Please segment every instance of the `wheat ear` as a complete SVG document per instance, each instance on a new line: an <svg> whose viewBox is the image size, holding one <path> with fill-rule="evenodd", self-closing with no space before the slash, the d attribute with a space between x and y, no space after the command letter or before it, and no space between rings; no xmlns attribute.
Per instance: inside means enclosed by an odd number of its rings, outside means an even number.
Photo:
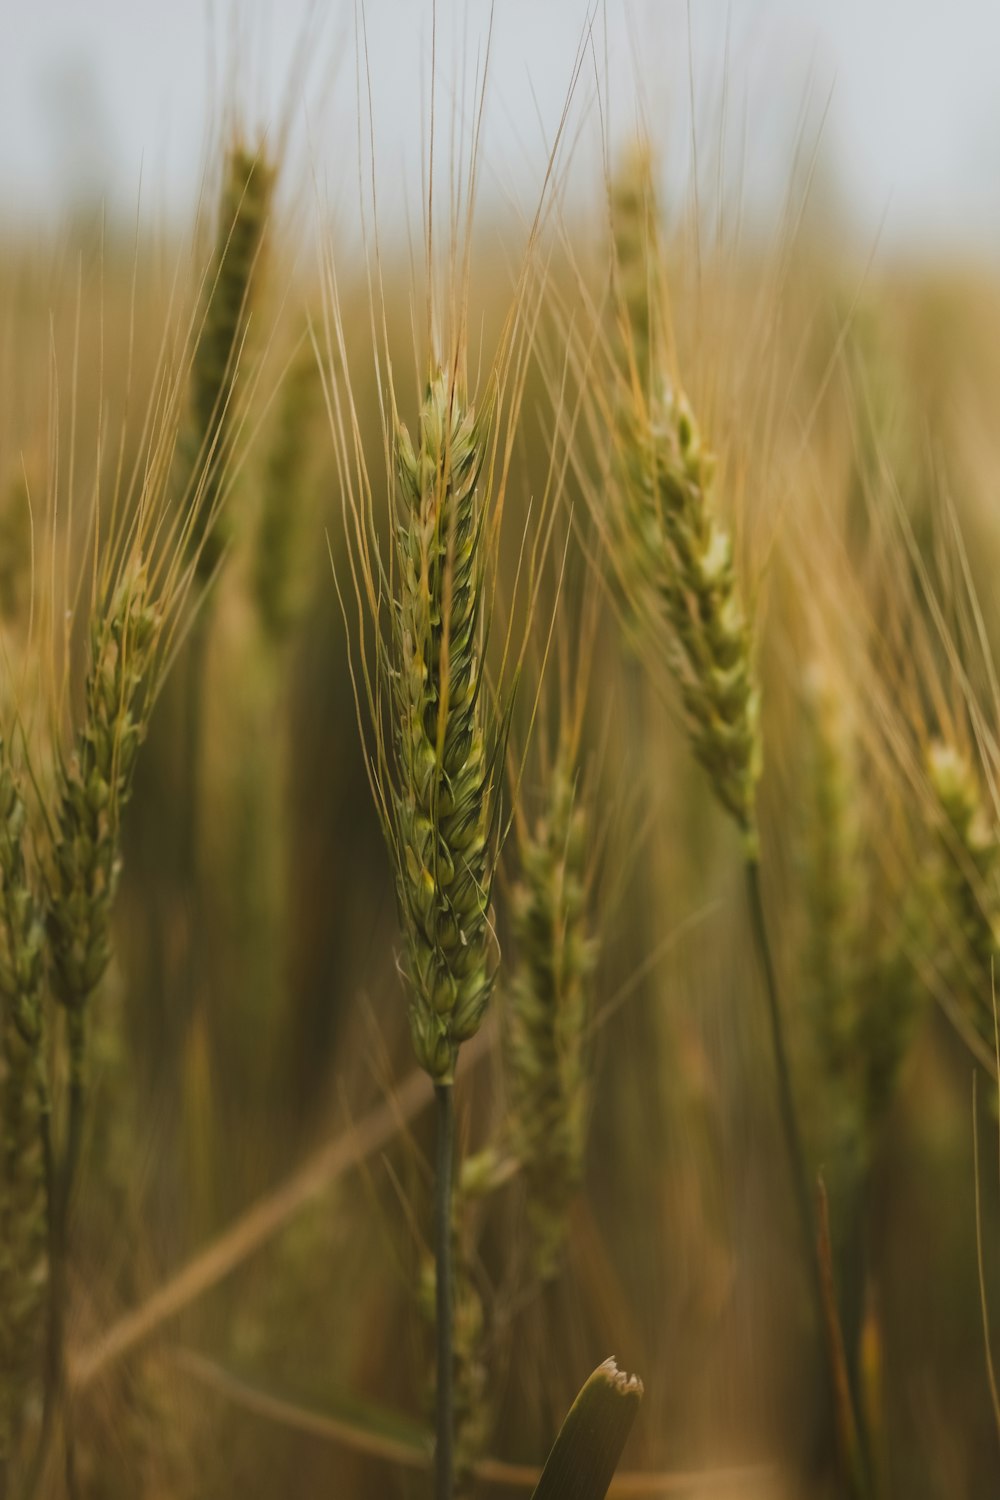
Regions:
<svg viewBox="0 0 1000 1500"><path fill-rule="evenodd" d="M495 793L485 729L480 657L484 560L483 512L477 488L484 452L474 413L464 406L451 375L440 371L429 385L421 411L416 446L402 427L397 436L399 597L394 606L394 687L397 777L394 802L398 894L406 942L405 964L410 987L410 1024L417 1059L437 1084L451 1085L459 1045L477 1032L492 989L490 905L494 868Z"/></svg>
<svg viewBox="0 0 1000 1500"><path fill-rule="evenodd" d="M763 761L759 690L753 657L750 626L743 605L730 534L716 512L714 502L715 459L704 441L689 403L677 382L662 372L652 382L648 400L634 384L625 393L614 437L618 453L618 490L611 536L615 565L642 649L659 666L664 657L679 687L689 742L719 803L733 819L741 835L751 927L765 989L780 1115L791 1169L793 1188L820 1326L824 1315L812 1193L793 1089L776 973L761 888L756 794Z"/></svg>
<svg viewBox="0 0 1000 1500"><path fill-rule="evenodd" d="M620 326L616 339L620 364L627 379L634 372L643 388L647 388L654 361L656 286L658 267L659 212L655 191L652 153L647 143L641 140L634 142L610 185L610 210L612 245Z"/></svg>
<svg viewBox="0 0 1000 1500"><path fill-rule="evenodd" d="M410 997L410 1028L417 1059L434 1081L437 1109L435 1200L437 1375L437 1496L449 1500L453 1490L453 1296L451 1199L454 1164L453 1078L459 1045L477 1032L492 989L490 906L495 860L495 798L491 756L487 748L482 677L482 603L485 568L485 509L478 485L485 452L475 413L467 407L453 371L438 370L429 382L418 419L416 443L401 425L395 439L398 592L392 602L392 685L395 768L391 828Z"/></svg>
<svg viewBox="0 0 1000 1500"><path fill-rule="evenodd" d="M50 1257L50 1308L45 1410L39 1462L47 1449L54 1406L64 1391L65 1274L69 1213L82 1142L85 1107L87 1002L103 976L111 957L111 920L121 864L119 819L130 792L137 752L146 728L150 697L146 691L161 618L150 599L145 569L138 562L124 569L106 609L95 609L90 628L90 661L85 690L85 713L71 756L61 766L48 892L47 930L52 995L66 1012L69 1049L69 1106L65 1149L59 1174L49 1173ZM72 1472L72 1444L67 1413L67 1469Z"/></svg>
<svg viewBox="0 0 1000 1500"><path fill-rule="evenodd" d="M322 409L322 384L312 344L306 344L296 357L286 378L275 434L266 463L261 511L254 560L253 585L259 618L268 640L276 647L286 640L301 616L306 603L302 578L310 576L305 568L303 522L307 507L306 491L315 426Z"/></svg>
<svg viewBox="0 0 1000 1500"><path fill-rule="evenodd" d="M554 1276L566 1234L568 1211L582 1181L588 1097L586 1046L590 981L596 949L588 928L587 893L588 817L578 797L578 773L572 745L565 745L558 754L550 772L545 811L533 828L522 827L519 843L520 875L511 897L517 960L510 988L508 1062L511 1092L511 1149L524 1174L537 1271L544 1281Z"/></svg>
<svg viewBox="0 0 1000 1500"><path fill-rule="evenodd" d="M4 746L0 741L0 1027L2 1031L2 1157L0 1161L0 1468L5 1472L15 1452L23 1411L35 1377L44 1302L46 1268L45 1143L48 1132L49 1103L43 1044L43 1008L45 934L41 908L28 880L24 850L26 810Z"/></svg>
<svg viewBox="0 0 1000 1500"><path fill-rule="evenodd" d="M690 742L719 801L738 823L747 859L757 859L756 787L763 762L758 689L752 656L750 632L735 571L731 537L713 508L714 457L705 445L687 399L677 387L663 379L648 404L638 401L631 414L623 450L625 468L620 538L624 556L623 574L640 610L652 616L680 689Z"/></svg>
<svg viewBox="0 0 1000 1500"><path fill-rule="evenodd" d="M927 760L928 776L935 803L937 852L933 868L936 926L946 934L942 964L945 978L962 1010L992 1053L994 1045L993 992L995 966L1000 950L1000 834L995 817L988 811L976 772L967 757L953 744L939 740L930 745Z"/></svg>
<svg viewBox="0 0 1000 1500"><path fill-rule="evenodd" d="M228 525L222 509L224 480L231 455L234 420L233 406L238 368L251 313L261 252L276 172L261 151L252 151L238 142L227 155L214 256L207 289L207 303L191 370L191 419L186 441L186 459L192 496L187 531L188 551L196 563L196 576L203 586L216 570L228 540Z"/></svg>

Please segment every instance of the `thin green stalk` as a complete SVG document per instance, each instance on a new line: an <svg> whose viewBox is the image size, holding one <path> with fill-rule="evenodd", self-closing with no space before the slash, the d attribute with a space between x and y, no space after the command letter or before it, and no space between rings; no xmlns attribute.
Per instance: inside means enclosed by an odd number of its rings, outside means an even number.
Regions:
<svg viewBox="0 0 1000 1500"><path fill-rule="evenodd" d="M180 874L184 887L184 897L197 905L198 842L199 808L203 739L204 703L212 596L199 601L197 614L192 621L183 668L183 712L184 756L182 775ZM195 957L190 955L190 968L194 969Z"/></svg>
<svg viewBox="0 0 1000 1500"><path fill-rule="evenodd" d="M60 1267L58 1289L59 1305L58 1322L59 1344L58 1354L59 1368L58 1386L63 1413L66 1483L69 1496L74 1500L77 1493L75 1465L75 1441L66 1371L65 1343L66 1271L72 1198L82 1151L86 1102L85 1074L86 1040L85 1010L81 1008L68 1010L68 1036L70 1059L70 1086L66 1149L60 1186L58 1258Z"/></svg>
<svg viewBox="0 0 1000 1500"><path fill-rule="evenodd" d="M70 1085L66 1148L61 1170L57 1167L49 1109L43 1111L41 1125L49 1230L49 1318L41 1427L38 1448L25 1491L28 1499L36 1493L47 1463L57 1411L63 1417L67 1492L73 1500L78 1492L75 1467L75 1448L69 1405L65 1352L66 1278L70 1205L81 1153L85 1115L85 1012L71 1008L67 1013L70 1066Z"/></svg>
<svg viewBox="0 0 1000 1500"><path fill-rule="evenodd" d="M86 1031L85 1012L82 1008L68 1011L68 1039L70 1059L70 1083L66 1149L60 1186L60 1230L65 1243L70 1212L71 1198L75 1184L82 1148L86 1101L85 1078Z"/></svg>
<svg viewBox="0 0 1000 1500"><path fill-rule="evenodd" d="M805 1155L798 1123L778 994L778 989L761 894L759 864L756 859L748 859L745 864L750 911L755 944L765 985L782 1127L788 1152L799 1219L817 1300L818 1327L823 1328L823 1308L816 1228Z"/></svg>
<svg viewBox="0 0 1000 1500"><path fill-rule="evenodd" d="M435 1186L436 1326L437 1356L435 1479L435 1500L453 1500L453 1344L451 1222L454 1139L453 1087L449 1084L437 1084L435 1088L437 1112L437 1144Z"/></svg>
<svg viewBox="0 0 1000 1500"><path fill-rule="evenodd" d="M756 948L765 985L775 1066L779 1107L792 1175L793 1185L813 1290L818 1331L826 1340L828 1357L827 1376L831 1384L828 1392L829 1400L835 1401L837 1370L836 1352L829 1337L829 1310L820 1259L819 1229L814 1212L809 1176L796 1111L778 993L778 988L761 893L758 859L747 859L745 865L751 920ZM849 1471L844 1477L849 1494L862 1497L868 1493L863 1475Z"/></svg>
<svg viewBox="0 0 1000 1500"><path fill-rule="evenodd" d="M57 1290L57 1282L62 1270L58 1250L58 1223L59 1201L50 1109L44 1109L40 1121L48 1230L49 1277L49 1297L42 1412L38 1444L24 1488L24 1500L32 1500L36 1493L47 1462L59 1393L60 1367L60 1352L62 1348L62 1335L59 1320L61 1298Z"/></svg>

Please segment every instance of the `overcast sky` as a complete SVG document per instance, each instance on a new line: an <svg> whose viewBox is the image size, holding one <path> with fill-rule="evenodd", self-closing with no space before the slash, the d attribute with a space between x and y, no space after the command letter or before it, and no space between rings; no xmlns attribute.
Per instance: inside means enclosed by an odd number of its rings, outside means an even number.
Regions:
<svg viewBox="0 0 1000 1500"><path fill-rule="evenodd" d="M820 178L858 239L896 248L995 255L1000 244L1000 0L633 0L608 0L596 10L592 48L575 99L574 129L583 121L577 176L591 174L601 131L597 92L614 141L627 135L641 105L666 147L666 170L679 190L690 167L693 110L702 186L716 181L717 146L726 120L724 157L731 183L740 178L746 212L764 220L783 199L801 119L810 145L822 121ZM0 0L0 223L54 218L74 201L103 196L116 212L132 214L140 193L147 212L181 213L197 195L208 131L235 79L238 101L275 131L285 110L292 116L294 149L334 204L357 192L356 4L349 0ZM513 196L536 183L559 118L587 17L595 9L584 0L496 0L483 152L483 194ZM365 0L374 143L383 213L417 209L431 70L431 0ZM465 118L491 11L487 0L438 0L438 99L462 116L461 78L466 80ZM305 34L309 70L300 82L293 62Z"/></svg>

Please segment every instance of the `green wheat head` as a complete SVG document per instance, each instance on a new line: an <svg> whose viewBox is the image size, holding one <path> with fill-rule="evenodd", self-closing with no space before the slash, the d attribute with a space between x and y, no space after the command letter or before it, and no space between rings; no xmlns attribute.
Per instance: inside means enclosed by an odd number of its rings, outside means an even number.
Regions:
<svg viewBox="0 0 1000 1500"><path fill-rule="evenodd" d="M576 759L567 748L557 758L550 775L546 810L533 829L523 831L520 846L521 875L513 890L512 909L517 961L511 985L508 1057L511 1098L511 1147L523 1171L537 1268L543 1280L554 1276L565 1237L568 1211L582 1180L588 1097L586 1038L590 979L594 962L594 946L587 924L587 816L578 798Z"/></svg>
<svg viewBox="0 0 1000 1500"><path fill-rule="evenodd" d="M29 883L24 854L26 810L3 746L0 741L0 1027L2 1031L0 1109L2 1124L2 1158L0 1162L0 1460L11 1457L37 1361L46 1276L47 1229L41 1119L48 1106L43 1039L43 994L45 978L45 933L41 910Z"/></svg>
<svg viewBox="0 0 1000 1500"><path fill-rule="evenodd" d="M396 774L393 809L398 895L406 942L405 964L411 992L410 1023L417 1060L437 1083L451 1081L458 1047L478 1030L492 987L489 914L493 874L494 782L486 739L482 681L483 512L477 487L484 453L475 414L466 407L450 373L438 372L429 384L419 417L416 443L401 426L396 442L398 596L393 605L393 683Z"/></svg>
<svg viewBox="0 0 1000 1500"><path fill-rule="evenodd" d="M646 387L654 360L655 284L659 259L659 214L653 178L653 160L648 145L636 141L611 183L610 196L611 229L619 316L623 326L618 341L622 366L627 375L632 364L642 386Z"/></svg>
<svg viewBox="0 0 1000 1500"><path fill-rule="evenodd" d="M800 876L805 926L801 968L805 1012L818 1087L812 1105L825 1117L823 1150L844 1152L857 1172L867 1163L875 1133L893 1097L896 1080L914 1030L921 997L910 959L917 906L916 895L891 888L875 854L878 832L871 815L871 789L865 785L856 738L846 714L842 688L818 671L812 672L805 695L806 795L801 840Z"/></svg>
<svg viewBox="0 0 1000 1500"><path fill-rule="evenodd" d="M952 744L936 740L928 754L929 781L936 803L938 843L934 867L936 919L943 929L944 974L961 1008L992 1052L994 1044L993 996L994 969L1000 950L1000 835L995 818L987 808L977 776L968 759Z"/></svg>
<svg viewBox="0 0 1000 1500"><path fill-rule="evenodd" d="M70 760L62 767L49 899L48 930L53 994L70 1011L80 1011L106 971L111 953L111 914L120 871L119 815L129 795L137 751L145 732L147 717L145 688L158 633L159 613L149 599L146 572L140 567L125 571L105 613L97 612L92 619L84 718Z"/></svg>
<svg viewBox="0 0 1000 1500"><path fill-rule="evenodd" d="M208 282L207 304L191 372L191 419L186 441L186 459L193 490L187 536L189 554L196 559L196 574L202 585L213 575L228 541L229 529L221 509L224 481L232 451L235 387L242 346L247 332L258 275L260 256L276 172L262 154L237 144L227 156L218 224L216 248Z"/></svg>
<svg viewBox="0 0 1000 1500"><path fill-rule="evenodd" d="M750 630L742 604L729 533L715 513L713 503L714 457L703 444L697 423L683 393L664 380L648 404L635 403L622 447L624 496L618 540L623 555L620 569L630 602L655 632L651 647L661 642L680 690L692 749L707 773L716 796L740 828L750 857L757 856L756 787L762 764L759 693L752 661Z"/></svg>

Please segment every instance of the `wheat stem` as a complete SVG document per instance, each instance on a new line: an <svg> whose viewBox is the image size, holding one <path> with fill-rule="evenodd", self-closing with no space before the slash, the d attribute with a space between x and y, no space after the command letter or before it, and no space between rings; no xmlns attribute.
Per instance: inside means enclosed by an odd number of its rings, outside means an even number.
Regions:
<svg viewBox="0 0 1000 1500"><path fill-rule="evenodd" d="M40 1122L46 1202L49 1264L49 1302L46 1341L42 1415L38 1443L24 1490L24 1500L30 1500L36 1494L49 1452L58 1388L62 1342L61 1330L58 1324L58 1312L62 1304L54 1285L62 1267L57 1252L57 1224L58 1204L55 1159L52 1136L51 1109L42 1112Z"/></svg>
<svg viewBox="0 0 1000 1500"><path fill-rule="evenodd" d="M828 1306L820 1257L819 1230L813 1210L808 1171L793 1093L791 1073L784 1033L776 975L761 892L759 862L748 858L745 867L752 929L766 994L776 1077L779 1109L792 1177L792 1182L813 1292L818 1330L823 1331L828 1327ZM829 1400L835 1400L837 1376L836 1352L828 1340L826 1378L834 1383L828 1392ZM856 1477L853 1473L846 1476L850 1493L860 1494Z"/></svg>
<svg viewBox="0 0 1000 1500"><path fill-rule="evenodd" d="M434 1218L436 1277L435 1281L437 1365L436 1404L435 1500L451 1500L453 1492L453 1443L454 1421L453 1368L453 1307L451 1224L454 1147L454 1113L453 1086L440 1083L435 1086L437 1143Z"/></svg>
<svg viewBox="0 0 1000 1500"><path fill-rule="evenodd" d="M44 1113L42 1131L49 1218L50 1298L42 1425L37 1458L28 1488L28 1495L33 1494L44 1470L52 1437L55 1414L61 1408L64 1432L67 1491L72 1497L77 1493L74 1443L65 1354L66 1280L70 1204L81 1152L85 1114L84 1062L86 1041L84 1010L67 1010L67 1018L71 1073L66 1148L62 1171L58 1172L55 1164L49 1113Z"/></svg>
<svg viewBox="0 0 1000 1500"><path fill-rule="evenodd" d="M792 1184L810 1271L818 1301L818 1313L823 1327L823 1306L815 1224L809 1188L809 1179L793 1093L790 1069L779 1000L778 988L761 892L759 862L747 859L745 868L752 929L765 990L775 1067L779 1109L792 1175Z"/></svg>

